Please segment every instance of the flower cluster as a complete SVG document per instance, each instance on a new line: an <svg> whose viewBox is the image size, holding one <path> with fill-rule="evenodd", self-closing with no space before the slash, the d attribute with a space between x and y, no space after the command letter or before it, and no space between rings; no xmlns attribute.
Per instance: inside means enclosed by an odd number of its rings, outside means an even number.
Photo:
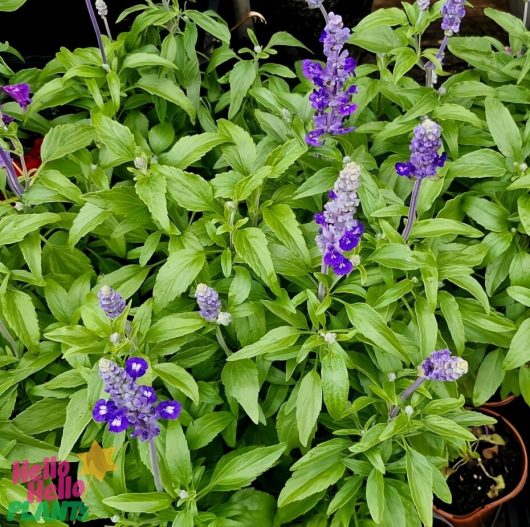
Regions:
<svg viewBox="0 0 530 527"><path fill-rule="evenodd" d="M349 29L345 28L341 16L329 12L329 18L320 39L324 46L324 53L327 58L326 66L311 60L304 60L302 67L304 76L313 82L315 88L310 97L311 106L316 110L314 121L315 129L309 132L306 137L307 143L314 146L322 145L321 137L326 133L334 135L346 134L354 129L343 125L343 121L355 111L357 107L351 100L353 94L357 91L356 86L345 87L346 83L352 75L356 66L356 62L343 48L349 37L350 33ZM311 7L319 7L320 2L309 2Z"/></svg>
<svg viewBox="0 0 530 527"><path fill-rule="evenodd" d="M99 306L109 318L113 319L119 317L124 311L126 307L126 303L124 299L117 291L106 285L105 285L100 288L98 294Z"/></svg>
<svg viewBox="0 0 530 527"><path fill-rule="evenodd" d="M442 145L441 136L441 127L436 123L430 119L426 119L419 125L414 128L414 135L410 147L411 156L409 161L404 163L397 163L395 167L397 174L401 176L413 177L421 179L427 177L436 175L437 169L443 166L447 158L447 153L437 154Z"/></svg>
<svg viewBox="0 0 530 527"><path fill-rule="evenodd" d="M360 183L360 168L355 162L348 162L340 173L332 191L328 195L330 199L324 207L325 211L315 214L315 221L320 227L316 241L323 255L323 261L326 266L331 266L336 275L344 275L350 273L354 267L354 263L343 253L353 250L359 243L364 230L362 224L354 217L359 203L357 193Z"/></svg>
<svg viewBox="0 0 530 527"><path fill-rule="evenodd" d="M159 419L177 419L181 412L181 404L176 401L164 401L157 404L157 396L152 386L138 385L135 380L144 375L149 367L147 363L143 358L134 357L128 359L124 369L108 359L101 359L99 363L99 373L105 384L105 390L110 396L109 400L101 399L97 401L93 409L93 419L98 422L107 422L110 432L119 433L133 426L132 437L136 437L143 441L148 441L160 434L160 428L158 424Z"/></svg>
<svg viewBox="0 0 530 527"><path fill-rule="evenodd" d="M219 296L216 290L202 283L197 286L195 294L200 311L200 315L208 322L215 323L226 326L230 324L231 320L231 316L230 313L220 311L222 306Z"/></svg>
<svg viewBox="0 0 530 527"><path fill-rule="evenodd" d="M459 32L460 28L461 20L465 15L465 0L446 0L441 10L442 17L442 24L441 26L446 35L450 36Z"/></svg>
<svg viewBox="0 0 530 527"><path fill-rule="evenodd" d="M458 379L468 371L468 364L466 360L460 357L451 355L450 349L443 349L432 353L421 365L421 369L425 378L436 381L453 381Z"/></svg>

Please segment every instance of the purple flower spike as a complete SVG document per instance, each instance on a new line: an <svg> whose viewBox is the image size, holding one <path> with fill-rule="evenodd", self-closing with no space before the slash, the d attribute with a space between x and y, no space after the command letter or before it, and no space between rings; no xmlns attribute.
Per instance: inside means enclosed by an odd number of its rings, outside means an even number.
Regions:
<svg viewBox="0 0 530 527"><path fill-rule="evenodd" d="M144 375L148 368L148 364L146 360L142 358L138 357L132 357L127 360L125 367L126 371L132 379L136 379Z"/></svg>
<svg viewBox="0 0 530 527"><path fill-rule="evenodd" d="M108 418L108 426L110 431L114 433L119 433L125 431L131 424L127 418L125 411L121 410L117 410Z"/></svg>
<svg viewBox="0 0 530 527"><path fill-rule="evenodd" d="M351 162L346 165L339 175L334 187L330 192L331 200L326 203L324 211L315 215L315 220L319 227L319 233L316 240L323 256L323 264L332 267L337 275L349 274L355 266L351 260L344 256L343 252L347 252L358 246L363 232L362 224L354 217L359 203L357 192L360 182L360 167L356 164Z"/></svg>
<svg viewBox="0 0 530 527"><path fill-rule="evenodd" d="M12 97L20 106L24 111L31 102L30 94L30 89L29 85L25 83L19 84L2 86L3 91Z"/></svg>
<svg viewBox="0 0 530 527"><path fill-rule="evenodd" d="M440 11L443 17L441 26L447 36L450 36L459 32L462 18L465 16L465 0L447 0Z"/></svg>
<svg viewBox="0 0 530 527"><path fill-rule="evenodd" d="M144 374L148 364L143 359L133 358L128 360L126 368L120 367L112 361L102 358L99 363L99 373L105 384L105 390L110 396L110 402L102 400L97 402L93 412L94 420L106 420L102 418L107 415L102 409L105 403L110 410L111 402L114 406L114 410L107 419L109 426L109 430L113 432L121 432L130 426L134 427L131 436L148 442L161 433L158 418L177 418L180 414L181 404L175 401L168 402L164 415L159 413L160 405L156 405L157 398L154 387L136 384L136 376L142 369ZM133 365L140 365L140 368L132 368L133 376L129 371ZM173 411L168 407L172 405Z"/></svg>
<svg viewBox="0 0 530 527"><path fill-rule="evenodd" d="M409 162L396 164L395 168L398 175L410 177L422 178L435 176L438 168L442 167L447 158L447 154L438 154L439 149L442 147L441 134L441 127L436 123L429 119L425 119L422 123L415 127L413 138L410 145L410 150L411 154Z"/></svg>
<svg viewBox="0 0 530 527"><path fill-rule="evenodd" d="M100 307L106 314L109 318L113 319L118 317L125 311L126 303L122 296L116 291L107 285L103 285L98 292L98 298Z"/></svg>
<svg viewBox="0 0 530 527"><path fill-rule="evenodd" d="M451 355L450 349L443 349L432 353L422 364L421 367L424 375L427 379L437 381L453 381L458 379L468 371L468 365L467 361L460 357Z"/></svg>
<svg viewBox="0 0 530 527"><path fill-rule="evenodd" d="M116 410L116 406L113 401L108 401L101 399L96 402L92 412L93 418L96 422L104 422L109 420L109 419Z"/></svg>
<svg viewBox="0 0 530 527"><path fill-rule="evenodd" d="M196 289L196 295L197 303L199 307L201 316L208 322L216 322L221 310L221 303L218 292L204 284L199 284Z"/></svg>
<svg viewBox="0 0 530 527"><path fill-rule="evenodd" d="M307 134L306 141L310 146L318 146L322 144L322 136L327 133L333 135L341 135L351 132L353 128L343 126L344 119L351 115L357 108L351 101L351 97L357 90L353 87L344 86L353 76L356 65L356 60L350 57L344 47L350 35L349 29L345 28L341 16L330 12L320 40L323 44L324 53L327 58L325 67L318 63L308 59L303 62L302 69L304 76L313 83L315 87L309 98L312 106L315 110L314 129ZM322 1L316 0L307 0L311 8L322 8Z"/></svg>
<svg viewBox="0 0 530 527"><path fill-rule="evenodd" d="M164 419L168 419L170 420L178 418L181 412L181 406L179 402L175 401L162 401L157 407L157 412L160 418Z"/></svg>

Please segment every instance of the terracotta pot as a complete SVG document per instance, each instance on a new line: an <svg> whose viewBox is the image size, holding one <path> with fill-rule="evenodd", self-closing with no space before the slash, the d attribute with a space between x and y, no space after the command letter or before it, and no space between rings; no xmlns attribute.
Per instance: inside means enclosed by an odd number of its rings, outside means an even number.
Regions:
<svg viewBox="0 0 530 527"><path fill-rule="evenodd" d="M484 404L482 408L494 409L501 408L510 404L518 397L513 394L502 400L498 401L491 401Z"/></svg>
<svg viewBox="0 0 530 527"><path fill-rule="evenodd" d="M488 415L495 417L498 421L502 422L505 427L510 430L520 447L521 451L521 476L518 485L509 493L495 501L488 504L470 513L463 515L455 515L444 511L436 507L435 508L436 513L450 521L456 527L488 527L487 519L497 510L500 505L509 501L519 494L524 489L528 474L528 457L523 439L515 427L505 418L496 412L488 408L483 407L479 410Z"/></svg>

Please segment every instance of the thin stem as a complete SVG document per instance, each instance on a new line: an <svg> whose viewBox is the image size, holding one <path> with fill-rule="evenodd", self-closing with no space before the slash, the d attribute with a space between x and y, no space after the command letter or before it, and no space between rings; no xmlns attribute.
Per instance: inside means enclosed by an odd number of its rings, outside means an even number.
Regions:
<svg viewBox="0 0 530 527"><path fill-rule="evenodd" d="M14 339L7 328L0 319L0 333L12 349L15 355L17 355L17 345Z"/></svg>
<svg viewBox="0 0 530 527"><path fill-rule="evenodd" d="M7 182L12 192L18 196L23 196L24 190L19 181L11 159L7 152L0 147L0 159L6 171L7 175Z"/></svg>
<svg viewBox="0 0 530 527"><path fill-rule="evenodd" d="M411 385L400 394L400 399L403 401L407 400L427 379L426 377L418 377ZM389 413L389 417L392 418L396 417L399 413L400 410L398 406L392 406Z"/></svg>
<svg viewBox="0 0 530 527"><path fill-rule="evenodd" d="M95 12L93 8L91 0L85 0L85 1L93 27L95 33L102 58L103 65L108 66L107 59L102 39L101 31L97 20Z"/></svg>
<svg viewBox="0 0 530 527"><path fill-rule="evenodd" d="M102 16L102 17L105 27L107 35L111 41L112 40L113 40L111 32L109 22L108 24L108 19L106 16Z"/></svg>
<svg viewBox="0 0 530 527"><path fill-rule="evenodd" d="M526 28L527 22L528 12L529 0L524 0L524 5L523 18L523 22Z"/></svg>
<svg viewBox="0 0 530 527"><path fill-rule="evenodd" d="M27 190L29 186L29 177L24 155L20 155L19 158L23 176L24 176L24 186L25 190Z"/></svg>
<svg viewBox="0 0 530 527"><path fill-rule="evenodd" d="M163 488L160 477L160 473L156 448L155 442L154 438L150 438L150 451L152 467L154 478L156 488L158 492L162 492Z"/></svg>
<svg viewBox="0 0 530 527"><path fill-rule="evenodd" d="M445 54L445 50L447 46L449 37L448 35L444 35L444 37L442 41L439 49L436 56L441 62L443 59Z"/></svg>
<svg viewBox="0 0 530 527"><path fill-rule="evenodd" d="M218 325L216 329L216 335L218 342L220 346L226 354L227 356L231 356L233 353L228 346L225 340L221 330L221 327Z"/></svg>
<svg viewBox="0 0 530 527"><path fill-rule="evenodd" d="M321 4L320 3L319 7L322 14L324 18L326 23L328 23L329 19L329 17L327 11L323 5Z"/></svg>
<svg viewBox="0 0 530 527"><path fill-rule="evenodd" d="M325 298L326 294L326 287L324 283L325 282L320 281L319 283L318 290L318 299L321 301ZM325 261L322 261L321 268L321 273L323 274L327 274L328 270L328 265L323 262Z"/></svg>
<svg viewBox="0 0 530 527"><path fill-rule="evenodd" d="M411 198L409 209L408 221L403 232L402 236L405 241L407 241L415 221L418 202L422 181L422 178L416 178Z"/></svg>

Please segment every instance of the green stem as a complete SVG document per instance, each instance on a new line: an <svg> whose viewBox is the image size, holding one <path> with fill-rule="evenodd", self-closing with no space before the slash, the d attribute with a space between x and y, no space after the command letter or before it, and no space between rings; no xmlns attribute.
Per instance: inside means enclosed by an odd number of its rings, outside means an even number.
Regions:
<svg viewBox="0 0 530 527"><path fill-rule="evenodd" d="M218 325L216 329L216 335L218 342L220 346L226 354L227 356L231 356L233 353L228 346L225 340L221 330L221 327Z"/></svg>
<svg viewBox="0 0 530 527"><path fill-rule="evenodd" d="M154 478L156 488L158 492L162 492L163 488L160 477L160 473L158 459L155 442L154 438L151 438L149 443L150 445L150 449L151 461Z"/></svg>

